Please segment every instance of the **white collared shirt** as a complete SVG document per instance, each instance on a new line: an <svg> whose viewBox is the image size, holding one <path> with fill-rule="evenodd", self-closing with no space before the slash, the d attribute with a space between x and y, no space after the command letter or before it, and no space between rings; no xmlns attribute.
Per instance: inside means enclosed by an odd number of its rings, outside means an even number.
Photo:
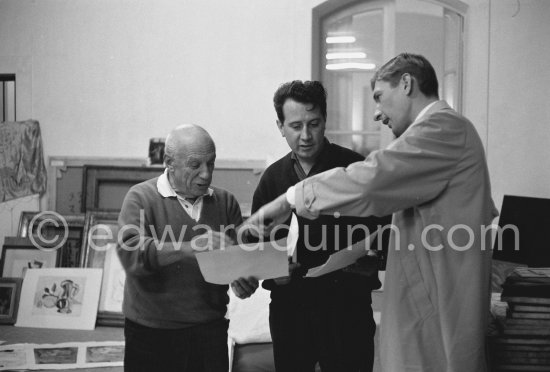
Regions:
<svg viewBox="0 0 550 372"><path fill-rule="evenodd" d="M208 188L207 193L195 199L196 200L192 203L185 198L177 194L170 184L168 177L167 169L165 169L164 173L158 178L157 183L157 189L162 197L176 197L186 213L194 220L197 222L200 218L202 210L203 204L203 200L205 196L212 196L213 192L213 188Z"/></svg>

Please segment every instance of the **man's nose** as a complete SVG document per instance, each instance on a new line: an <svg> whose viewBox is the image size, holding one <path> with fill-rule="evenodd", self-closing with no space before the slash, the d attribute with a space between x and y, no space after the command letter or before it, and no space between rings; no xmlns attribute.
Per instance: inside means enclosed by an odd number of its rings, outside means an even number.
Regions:
<svg viewBox="0 0 550 372"><path fill-rule="evenodd" d="M201 168L199 175L202 179L206 180L210 179L211 175L212 175L212 171L209 166L206 165L202 167Z"/></svg>
<svg viewBox="0 0 550 372"><path fill-rule="evenodd" d="M307 139L311 138L311 129L306 126L305 125L301 132L300 137L307 140Z"/></svg>
<svg viewBox="0 0 550 372"><path fill-rule="evenodd" d="M376 109L374 113L374 121L378 121L382 120L383 116L383 114L380 110Z"/></svg>

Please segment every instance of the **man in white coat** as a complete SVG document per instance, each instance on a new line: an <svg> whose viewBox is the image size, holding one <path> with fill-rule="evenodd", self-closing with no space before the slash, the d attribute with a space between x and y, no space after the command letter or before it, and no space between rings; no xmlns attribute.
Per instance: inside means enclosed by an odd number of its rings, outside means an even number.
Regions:
<svg viewBox="0 0 550 372"><path fill-rule="evenodd" d="M286 220L293 207L300 216L315 218L320 214L334 214L360 216L393 214L393 226L387 263L379 349L383 368L387 372L478 372L487 370L484 347L489 307L491 238L487 228L498 214L491 197L490 183L483 146L473 124L439 99L437 77L431 64L422 56L404 53L395 57L379 69L371 81L376 108L375 118L390 127L396 138L388 147L371 153L365 161L354 163L346 168L336 168L306 179L292 187L288 191L253 215L247 222L267 235L272 227Z"/></svg>

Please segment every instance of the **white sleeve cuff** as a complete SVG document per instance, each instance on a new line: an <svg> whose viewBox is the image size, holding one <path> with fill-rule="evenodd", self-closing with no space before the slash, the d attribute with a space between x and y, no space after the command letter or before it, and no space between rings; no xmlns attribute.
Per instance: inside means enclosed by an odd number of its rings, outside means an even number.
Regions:
<svg viewBox="0 0 550 372"><path fill-rule="evenodd" d="M287 201L294 210L295 206L295 186L290 186L292 187L289 187L286 193L286 199Z"/></svg>

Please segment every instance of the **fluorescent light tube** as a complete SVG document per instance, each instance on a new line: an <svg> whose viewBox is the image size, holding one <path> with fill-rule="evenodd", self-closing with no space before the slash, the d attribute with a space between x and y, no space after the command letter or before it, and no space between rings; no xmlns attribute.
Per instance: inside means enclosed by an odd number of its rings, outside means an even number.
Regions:
<svg viewBox="0 0 550 372"><path fill-rule="evenodd" d="M349 43L354 43L356 40L357 39L353 36L330 36L326 38L326 43L329 44Z"/></svg>
<svg viewBox="0 0 550 372"><path fill-rule="evenodd" d="M327 70L338 70L353 69L368 70L372 70L376 68L376 65L372 63L365 63L349 62L347 63L341 63L327 64L326 67Z"/></svg>
<svg viewBox="0 0 550 372"><path fill-rule="evenodd" d="M359 59L366 58L367 54L363 52L331 52L333 53L328 53L326 54L326 58L327 60L340 59Z"/></svg>

